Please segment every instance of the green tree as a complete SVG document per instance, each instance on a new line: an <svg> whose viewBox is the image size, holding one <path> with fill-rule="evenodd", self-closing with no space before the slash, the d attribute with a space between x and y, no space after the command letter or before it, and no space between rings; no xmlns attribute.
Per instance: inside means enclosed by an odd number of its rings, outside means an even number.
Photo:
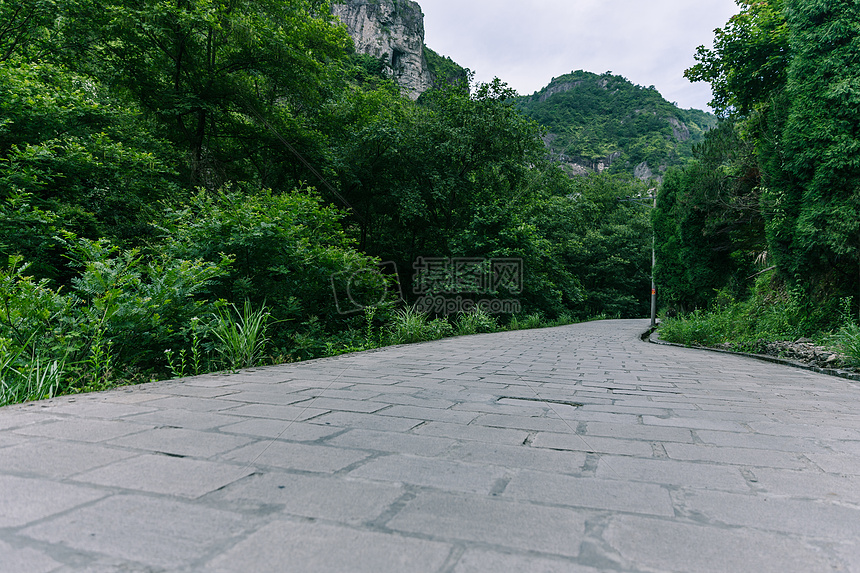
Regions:
<svg viewBox="0 0 860 573"><path fill-rule="evenodd" d="M172 3L155 3L132 0L111 0L102 4L81 3L73 8L63 34L67 51L66 63L129 93L164 126L165 132L187 151L192 184L215 188L227 181L253 179L259 185L288 188L306 172L303 165L287 154L280 137L284 137L311 158L319 152L313 126L314 113L336 86L330 61L345 58L352 43L344 28L333 25L328 3L314 0L184 0Z"/></svg>
<svg viewBox="0 0 860 573"><path fill-rule="evenodd" d="M593 316L603 313L628 317L639 317L648 315L651 271L651 238L649 189L643 182L621 175L601 174L578 180L570 199L578 212L579 228L577 236L569 237L564 254L564 261L579 280L586 294L584 309L579 312L584 316Z"/></svg>
<svg viewBox="0 0 860 573"><path fill-rule="evenodd" d="M695 56L698 63L685 72L685 76L692 81L705 81L711 84L714 97L710 105L720 114L735 112L745 115L752 111L756 104L767 101L769 97L784 88L787 76L786 71L792 55L792 46L784 11L784 0L735 0L742 9L740 13L732 17L724 28L715 30L714 48L710 49L700 46Z"/></svg>
<svg viewBox="0 0 860 573"><path fill-rule="evenodd" d="M179 190L173 164L180 159L170 144L154 136L138 110L128 102L116 97L97 81L68 71L56 65L19 63L0 68L0 197L22 224L27 224L33 235L14 230L0 238L0 255L24 254L42 276L53 276L65 265L59 250L50 246L58 229L68 229L91 239L106 237L123 244L135 244L147 236L150 223L158 212L157 201L177 194ZM25 203L29 212L29 222L23 221ZM50 221L50 226L37 222L41 220Z"/></svg>
<svg viewBox="0 0 860 573"><path fill-rule="evenodd" d="M860 5L852 1L804 2L787 1L787 12L794 55L788 68L787 97L790 104L781 135L782 160L778 165L770 164L773 178L766 194L769 236L777 263L788 277L810 286L819 286L836 293L855 294L860 264L860 134L858 130L858 106L860 99Z"/></svg>
<svg viewBox="0 0 860 573"><path fill-rule="evenodd" d="M53 24L57 16L61 3L55 0L0 0L0 63L9 61L18 57L33 60L45 55L49 50L56 33Z"/></svg>

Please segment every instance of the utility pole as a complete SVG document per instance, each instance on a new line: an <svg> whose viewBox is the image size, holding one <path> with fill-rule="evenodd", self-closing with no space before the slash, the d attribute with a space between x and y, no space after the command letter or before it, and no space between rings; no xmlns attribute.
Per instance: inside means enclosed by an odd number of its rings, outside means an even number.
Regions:
<svg viewBox="0 0 860 573"><path fill-rule="evenodd" d="M653 223L653 216L652 218L652 255L651 278L651 328L653 329L657 327L656 320L657 294L655 280L656 252L655 249L656 236ZM656 209L656 203L657 197L656 188L653 191L653 205L652 209Z"/></svg>

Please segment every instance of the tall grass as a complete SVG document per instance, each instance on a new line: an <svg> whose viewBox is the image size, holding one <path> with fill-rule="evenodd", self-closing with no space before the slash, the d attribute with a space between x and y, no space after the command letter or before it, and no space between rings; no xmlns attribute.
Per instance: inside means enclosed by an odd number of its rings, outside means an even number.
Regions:
<svg viewBox="0 0 860 573"><path fill-rule="evenodd" d="M439 339L453 334L454 330L450 323L444 318L429 319L427 315L418 311L413 307L406 307L395 312L393 319L389 327L389 342L393 344L412 343Z"/></svg>
<svg viewBox="0 0 860 573"><path fill-rule="evenodd" d="M499 326L496 319L480 308L476 306L471 312L460 314L455 324L456 335L469 335L473 334L494 332L498 330Z"/></svg>
<svg viewBox="0 0 860 573"><path fill-rule="evenodd" d="M749 298L744 301L735 301L723 297L724 303L706 311L700 310L675 318L665 318L660 325L659 329L662 340L690 345L714 346L727 343L737 350L762 352L768 341L792 341L801 338L811 338L825 343L828 331L846 324L850 320L844 309L851 306L851 299L838 299L813 302L806 294L794 289L785 289L769 277L763 277L757 283ZM851 336L847 334L842 338L848 340Z"/></svg>
<svg viewBox="0 0 860 573"><path fill-rule="evenodd" d="M266 335L268 322L270 315L265 306L253 311L250 301L246 300L240 312L233 303L226 310L220 310L212 334L217 340L216 351L220 356L225 366L233 370L250 367L257 365L263 357L268 339Z"/></svg>
<svg viewBox="0 0 860 573"><path fill-rule="evenodd" d="M29 357L23 364L17 364L23 352L12 347L8 339L0 339L0 407L10 404L50 398L56 396L63 385L63 381L66 371L65 361L50 360L38 355Z"/></svg>
<svg viewBox="0 0 860 573"><path fill-rule="evenodd" d="M856 323L849 323L840 328L831 338L830 341L834 348L845 355L848 365L853 366L860 366L860 326Z"/></svg>

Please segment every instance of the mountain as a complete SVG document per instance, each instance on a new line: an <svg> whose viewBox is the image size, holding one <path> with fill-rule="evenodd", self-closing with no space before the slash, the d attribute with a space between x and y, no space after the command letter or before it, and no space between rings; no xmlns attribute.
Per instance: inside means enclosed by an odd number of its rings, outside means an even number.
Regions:
<svg viewBox="0 0 860 573"><path fill-rule="evenodd" d="M552 156L562 163L571 175L600 171L626 172L644 180L660 180L668 167L685 164L692 156L692 148L717 121L714 115L694 109L683 110L663 98L653 86L644 88L610 72L600 75L579 70L553 79L548 86L530 96L520 97L516 104L521 111L548 128L544 140ZM397 81L405 95L414 100L434 85L466 78L468 71L450 59L439 55L424 44L424 15L419 4L411 0L341 0L332 5L332 12L345 24L358 52L377 59L384 75Z"/></svg>
<svg viewBox="0 0 860 573"><path fill-rule="evenodd" d="M659 182L668 167L684 164L692 158L692 146L703 139L705 132L716 125L717 119L714 115L695 109L684 110L665 100L653 86L647 88L633 84L623 77L607 72L601 75L579 70L552 80L547 86L531 95L519 98L516 105L521 111L547 128L544 141L554 158L563 163L570 174L585 174L596 171L625 172L644 180L655 179Z"/></svg>
<svg viewBox="0 0 860 573"><path fill-rule="evenodd" d="M447 58L441 56L424 45L424 15L418 3L410 0L347 0L332 4L332 13L345 24L358 53L367 54L379 60L386 76L393 78L400 86L405 96L415 99L438 82L447 82L466 77L466 70Z"/></svg>

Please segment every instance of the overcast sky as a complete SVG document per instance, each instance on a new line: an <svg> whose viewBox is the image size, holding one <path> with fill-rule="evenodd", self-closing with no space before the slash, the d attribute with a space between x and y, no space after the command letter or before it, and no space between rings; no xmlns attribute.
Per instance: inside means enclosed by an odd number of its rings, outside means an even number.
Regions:
<svg viewBox="0 0 860 573"><path fill-rule="evenodd" d="M435 51L474 71L478 81L486 82L497 76L522 94L530 94L547 85L552 78L580 69L600 74L609 70L641 86L654 85L666 99L684 108L711 109L706 105L711 99L709 84L691 83L683 77L683 71L695 63L693 56L698 45L712 46L714 29L722 27L740 9L733 0L529 0L417 0L425 15L425 44Z"/></svg>

